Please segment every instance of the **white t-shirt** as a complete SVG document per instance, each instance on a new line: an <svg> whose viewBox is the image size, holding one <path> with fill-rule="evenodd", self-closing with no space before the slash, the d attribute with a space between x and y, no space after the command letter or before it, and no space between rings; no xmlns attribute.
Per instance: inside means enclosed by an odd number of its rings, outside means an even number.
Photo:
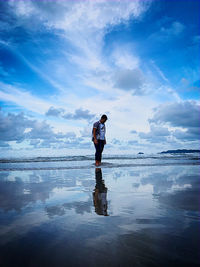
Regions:
<svg viewBox="0 0 200 267"><path fill-rule="evenodd" d="M100 140L105 140L105 124L100 123L99 128L100 126Z"/></svg>

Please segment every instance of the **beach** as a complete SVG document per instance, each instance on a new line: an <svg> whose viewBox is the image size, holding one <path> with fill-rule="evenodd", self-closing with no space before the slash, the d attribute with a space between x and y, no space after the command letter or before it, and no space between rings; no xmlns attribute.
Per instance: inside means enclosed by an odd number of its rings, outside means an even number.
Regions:
<svg viewBox="0 0 200 267"><path fill-rule="evenodd" d="M118 156L108 155L103 157L101 168L95 168L93 156L44 157L36 158L0 159L0 262L2 266L127 266L198 266L200 257L199 222L200 217L199 208L199 153L167 155L162 154Z"/></svg>

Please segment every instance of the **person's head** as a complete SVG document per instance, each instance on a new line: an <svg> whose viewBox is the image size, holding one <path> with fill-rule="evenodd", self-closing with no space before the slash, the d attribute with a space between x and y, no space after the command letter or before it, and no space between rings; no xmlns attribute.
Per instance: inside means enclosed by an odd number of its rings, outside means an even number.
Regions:
<svg viewBox="0 0 200 267"><path fill-rule="evenodd" d="M105 123L107 121L107 117L104 113L101 117L100 121L103 123Z"/></svg>

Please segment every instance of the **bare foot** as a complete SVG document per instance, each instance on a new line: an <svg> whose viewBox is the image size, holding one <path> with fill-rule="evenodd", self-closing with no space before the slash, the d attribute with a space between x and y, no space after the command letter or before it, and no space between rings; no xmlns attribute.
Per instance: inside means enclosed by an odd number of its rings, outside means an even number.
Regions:
<svg viewBox="0 0 200 267"><path fill-rule="evenodd" d="M100 162L98 161L96 161L95 166L99 166L100 164Z"/></svg>

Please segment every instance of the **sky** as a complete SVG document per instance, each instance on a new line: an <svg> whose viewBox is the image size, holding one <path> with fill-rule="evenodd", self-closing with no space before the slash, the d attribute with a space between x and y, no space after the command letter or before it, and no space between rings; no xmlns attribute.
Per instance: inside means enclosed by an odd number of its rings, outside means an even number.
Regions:
<svg viewBox="0 0 200 267"><path fill-rule="evenodd" d="M104 149L104 154L134 154L139 152L154 153L170 149L199 149L199 119L200 65L199 61L200 47L200 1L194 0L85 0L76 1L56 0L0 0L0 149L1 157L35 156L86 155L94 153L94 145L91 140L92 125L105 113L108 117L106 124L106 137L107 143Z"/></svg>

